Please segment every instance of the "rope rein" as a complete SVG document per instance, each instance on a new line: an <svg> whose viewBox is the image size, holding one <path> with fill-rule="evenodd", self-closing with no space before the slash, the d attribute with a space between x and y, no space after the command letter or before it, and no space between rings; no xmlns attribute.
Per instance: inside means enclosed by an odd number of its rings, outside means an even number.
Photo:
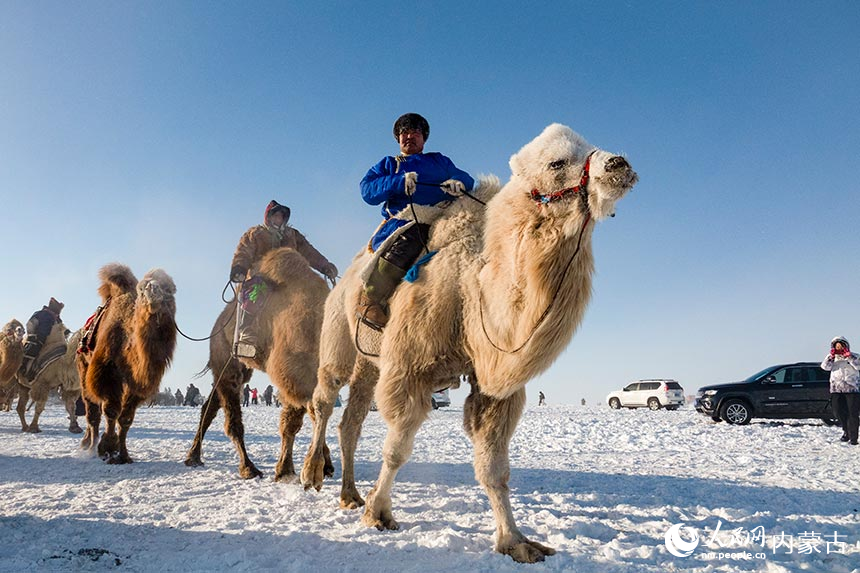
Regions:
<svg viewBox="0 0 860 573"><path fill-rule="evenodd" d="M591 219L590 214L588 214L580 230L576 248L566 265L564 270L548 305L524 342L513 350L506 350L497 345L488 334L484 320L483 305L483 293L479 285L479 310L482 329L485 336L492 346L499 351L508 354L515 354L524 348L529 342L545 320L550 312L555 303L566 278L569 269L576 256L579 252L584 231Z"/></svg>
<svg viewBox="0 0 860 573"><path fill-rule="evenodd" d="M224 331L235 313L235 307L223 325L219 329L208 336L203 338L194 338L187 335L179 328L178 324L174 321L175 328L181 336L193 342L199 342L209 340L214 336ZM222 291L221 296L223 302L230 304L236 301L235 293L232 300L225 300L225 292L231 287L231 283L229 280Z"/></svg>

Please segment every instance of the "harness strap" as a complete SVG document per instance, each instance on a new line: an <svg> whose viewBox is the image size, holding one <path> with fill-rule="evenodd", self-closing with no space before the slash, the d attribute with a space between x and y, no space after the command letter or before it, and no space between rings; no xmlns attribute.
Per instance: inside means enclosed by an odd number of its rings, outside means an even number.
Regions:
<svg viewBox="0 0 860 573"><path fill-rule="evenodd" d="M578 185L547 194L541 194L537 188L531 190L531 196L539 205L547 204L562 199L570 194L575 194L586 190L590 175L590 159L594 152L593 151L588 156L584 165L583 172Z"/></svg>

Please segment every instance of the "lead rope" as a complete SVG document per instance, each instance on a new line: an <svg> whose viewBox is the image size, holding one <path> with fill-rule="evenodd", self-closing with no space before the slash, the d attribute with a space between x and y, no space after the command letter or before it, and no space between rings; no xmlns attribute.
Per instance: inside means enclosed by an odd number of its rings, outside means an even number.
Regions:
<svg viewBox="0 0 860 573"><path fill-rule="evenodd" d="M581 228L578 239L576 248L567 264L560 280L547 307L524 342L513 350L506 350L500 347L490 338L485 325L483 313L483 302L482 289L479 285L479 310L482 329L485 336L492 346L498 351L509 354L515 354L525 347L545 320L554 304L560 291L572 262L580 250L583 233L591 218L589 213L586 218Z"/></svg>
<svg viewBox="0 0 860 573"><path fill-rule="evenodd" d="M194 338L187 335L182 331L174 319L174 325L178 333L183 337L194 342L199 342L209 340L214 336L224 331L235 313L235 306L230 315L222 326L216 331L204 338ZM231 287L231 283L229 280L222 291L221 295L222 301L228 304L232 304L236 299L235 294L233 299L229 301L225 299L225 292Z"/></svg>

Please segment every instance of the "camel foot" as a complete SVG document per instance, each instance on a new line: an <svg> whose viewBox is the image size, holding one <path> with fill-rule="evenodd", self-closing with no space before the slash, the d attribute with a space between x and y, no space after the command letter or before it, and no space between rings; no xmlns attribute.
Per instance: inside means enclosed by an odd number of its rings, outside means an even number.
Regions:
<svg viewBox="0 0 860 573"><path fill-rule="evenodd" d="M321 461L319 456L307 456L301 472L301 481L306 491L312 487L317 491L321 490L325 473L325 465Z"/></svg>
<svg viewBox="0 0 860 573"><path fill-rule="evenodd" d="M354 488L352 489L342 490L340 498L340 507L343 509L357 509L365 505L364 499L363 499Z"/></svg>
<svg viewBox="0 0 860 573"><path fill-rule="evenodd" d="M79 434L83 433L83 429L76 423L75 424L71 424L69 428L69 432L75 434Z"/></svg>
<svg viewBox="0 0 860 573"><path fill-rule="evenodd" d="M38 425L34 425L32 424L24 431L30 433L41 433L42 431L39 427Z"/></svg>
<svg viewBox="0 0 860 573"><path fill-rule="evenodd" d="M374 498L375 491L373 489L368 496L368 503L362 516L361 520L363 524L369 527L374 527L380 531L389 530L399 530L399 525L393 517L392 513L389 508L373 509L377 504Z"/></svg>
<svg viewBox="0 0 860 573"><path fill-rule="evenodd" d="M183 463L188 467L204 467L204 462L198 457L188 457Z"/></svg>
<svg viewBox="0 0 860 573"><path fill-rule="evenodd" d="M248 465L240 467L239 472L241 478L245 479L263 478L263 473L250 462Z"/></svg>
<svg viewBox="0 0 860 573"><path fill-rule="evenodd" d="M27 425L22 425L21 433L27 433L29 430L29 426Z"/></svg>
<svg viewBox="0 0 860 573"><path fill-rule="evenodd" d="M514 561L522 563L534 563L544 561L546 556L556 554L555 550L541 544L522 537L519 541L513 541L503 546L499 545L495 548L498 552L510 556Z"/></svg>

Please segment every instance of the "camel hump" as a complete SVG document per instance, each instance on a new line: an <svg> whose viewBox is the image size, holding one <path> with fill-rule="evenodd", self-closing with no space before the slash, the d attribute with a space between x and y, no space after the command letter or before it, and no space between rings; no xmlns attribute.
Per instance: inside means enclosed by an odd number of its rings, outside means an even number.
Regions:
<svg viewBox="0 0 860 573"><path fill-rule="evenodd" d="M260 262L259 273L269 282L282 286L293 282L303 277L314 277L321 280L311 269L307 260L295 250L289 247L282 247L269 251Z"/></svg>
<svg viewBox="0 0 860 573"><path fill-rule="evenodd" d="M128 266L117 263L110 263L101 268L99 272L99 278L101 282L98 292L103 301L107 301L108 298L117 296L128 293L134 293L138 282L132 271Z"/></svg>

